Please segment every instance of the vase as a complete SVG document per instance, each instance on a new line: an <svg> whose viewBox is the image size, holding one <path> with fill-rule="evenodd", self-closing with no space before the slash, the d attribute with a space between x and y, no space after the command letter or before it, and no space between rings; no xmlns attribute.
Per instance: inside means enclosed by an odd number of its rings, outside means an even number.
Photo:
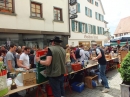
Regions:
<svg viewBox="0 0 130 97"><path fill-rule="evenodd" d="M130 97L130 85L122 84L120 84L121 92L121 97Z"/></svg>

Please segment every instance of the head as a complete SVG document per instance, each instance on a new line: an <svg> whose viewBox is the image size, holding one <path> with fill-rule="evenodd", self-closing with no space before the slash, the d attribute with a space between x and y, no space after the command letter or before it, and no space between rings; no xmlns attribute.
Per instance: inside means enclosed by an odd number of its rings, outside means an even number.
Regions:
<svg viewBox="0 0 130 97"><path fill-rule="evenodd" d="M34 54L34 50L31 49L30 52L31 56L32 55Z"/></svg>
<svg viewBox="0 0 130 97"><path fill-rule="evenodd" d="M10 50L11 52L15 52L17 47L15 44L11 44L10 46Z"/></svg>
<svg viewBox="0 0 130 97"><path fill-rule="evenodd" d="M27 46L22 46L22 52L24 52L24 48Z"/></svg>
<svg viewBox="0 0 130 97"><path fill-rule="evenodd" d="M97 43L93 43L92 46L93 49L96 49L97 47Z"/></svg>
<svg viewBox="0 0 130 97"><path fill-rule="evenodd" d="M21 54L22 52L22 50L18 48L17 51L18 54Z"/></svg>
<svg viewBox="0 0 130 97"><path fill-rule="evenodd" d="M86 45L84 48L85 51L88 51L89 49Z"/></svg>
<svg viewBox="0 0 130 97"><path fill-rule="evenodd" d="M66 53L70 53L71 49L69 48L67 48L66 51Z"/></svg>
<svg viewBox="0 0 130 97"><path fill-rule="evenodd" d="M1 50L1 54L2 56L6 56L7 50Z"/></svg>
<svg viewBox="0 0 130 97"><path fill-rule="evenodd" d="M6 50L5 45L2 45L1 48L1 50Z"/></svg>
<svg viewBox="0 0 130 97"><path fill-rule="evenodd" d="M30 55L30 48L29 47L25 47L24 49L24 53L28 55L29 53Z"/></svg>
<svg viewBox="0 0 130 97"><path fill-rule="evenodd" d="M78 46L80 47L78 48L80 48L84 49L84 45L82 44Z"/></svg>
<svg viewBox="0 0 130 97"><path fill-rule="evenodd" d="M50 41L52 46L56 45L60 45L62 41L61 39L60 41L60 38L56 36L55 35L54 39L51 39Z"/></svg>

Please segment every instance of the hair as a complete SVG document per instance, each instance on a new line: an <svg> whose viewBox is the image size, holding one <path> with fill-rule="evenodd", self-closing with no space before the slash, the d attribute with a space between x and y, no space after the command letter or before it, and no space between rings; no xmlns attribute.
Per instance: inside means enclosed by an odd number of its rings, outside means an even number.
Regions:
<svg viewBox="0 0 130 97"><path fill-rule="evenodd" d="M1 50L1 54L2 53L6 54L7 52L7 50Z"/></svg>
<svg viewBox="0 0 130 97"><path fill-rule="evenodd" d="M30 47L25 47L24 50L28 51L26 50L30 49Z"/></svg>
<svg viewBox="0 0 130 97"><path fill-rule="evenodd" d="M84 48L85 51L88 51L89 49L86 45Z"/></svg>
<svg viewBox="0 0 130 97"><path fill-rule="evenodd" d="M10 48L12 48L17 45L14 44L12 44L11 43Z"/></svg>
<svg viewBox="0 0 130 97"><path fill-rule="evenodd" d="M30 54L34 54L34 50L31 49Z"/></svg>
<svg viewBox="0 0 130 97"><path fill-rule="evenodd" d="M69 48L67 48L66 51L66 53L70 53L71 49Z"/></svg>
<svg viewBox="0 0 130 97"><path fill-rule="evenodd" d="M20 54L22 53L22 50L21 49L17 49L17 53Z"/></svg>
<svg viewBox="0 0 130 97"><path fill-rule="evenodd" d="M81 44L80 43L79 47L83 47L85 45Z"/></svg>

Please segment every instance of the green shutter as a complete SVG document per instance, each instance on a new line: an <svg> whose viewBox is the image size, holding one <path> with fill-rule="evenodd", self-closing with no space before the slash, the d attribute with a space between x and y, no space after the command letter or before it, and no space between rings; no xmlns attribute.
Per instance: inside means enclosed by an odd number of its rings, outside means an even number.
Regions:
<svg viewBox="0 0 130 97"><path fill-rule="evenodd" d="M98 7L98 3L97 1L97 5Z"/></svg>
<svg viewBox="0 0 130 97"><path fill-rule="evenodd" d="M95 12L95 17L97 20L97 12Z"/></svg>
<svg viewBox="0 0 130 97"><path fill-rule="evenodd" d="M99 20L99 14L97 12L97 20Z"/></svg>
<svg viewBox="0 0 130 97"><path fill-rule="evenodd" d="M100 31L100 30L98 26L97 25L98 34L101 34L99 33Z"/></svg>
<svg viewBox="0 0 130 97"><path fill-rule="evenodd" d="M72 31L75 31L75 21L73 20L71 20L71 25L72 23L71 28L72 26Z"/></svg>
<svg viewBox="0 0 130 97"><path fill-rule="evenodd" d="M85 24L85 32L88 33L88 26L89 25Z"/></svg>
<svg viewBox="0 0 130 97"><path fill-rule="evenodd" d="M82 24L83 23L79 22L79 32L82 32Z"/></svg>
<svg viewBox="0 0 130 97"><path fill-rule="evenodd" d="M92 17L92 10L90 8L90 17Z"/></svg>
<svg viewBox="0 0 130 97"><path fill-rule="evenodd" d="M86 14L88 17L88 8L86 6Z"/></svg>
<svg viewBox="0 0 130 97"><path fill-rule="evenodd" d="M80 12L80 4L78 2L78 12Z"/></svg>
<svg viewBox="0 0 130 97"><path fill-rule="evenodd" d="M93 26L91 24L91 34L93 34Z"/></svg>
<svg viewBox="0 0 130 97"><path fill-rule="evenodd" d="M87 8L85 6L85 15L87 15Z"/></svg>
<svg viewBox="0 0 130 97"><path fill-rule="evenodd" d="M100 27L100 34L102 34L102 27Z"/></svg>
<svg viewBox="0 0 130 97"><path fill-rule="evenodd" d="M80 32L80 22L78 22L78 32Z"/></svg>
<svg viewBox="0 0 130 97"><path fill-rule="evenodd" d="M96 29L94 24L93 27L93 34L96 34Z"/></svg>
<svg viewBox="0 0 130 97"><path fill-rule="evenodd" d="M104 16L102 14L102 20L104 23Z"/></svg>
<svg viewBox="0 0 130 97"><path fill-rule="evenodd" d="M104 27L103 29L103 36L104 34Z"/></svg>

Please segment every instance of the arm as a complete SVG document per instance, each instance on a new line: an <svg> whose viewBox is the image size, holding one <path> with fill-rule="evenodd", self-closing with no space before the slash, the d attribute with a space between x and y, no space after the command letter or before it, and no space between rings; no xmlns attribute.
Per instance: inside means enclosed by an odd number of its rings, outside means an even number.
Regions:
<svg viewBox="0 0 130 97"><path fill-rule="evenodd" d="M75 61L76 59L74 52L72 52L72 55L74 59Z"/></svg>
<svg viewBox="0 0 130 97"><path fill-rule="evenodd" d="M101 58L102 56L101 51L98 49L96 49L96 51L98 55L94 60L97 60Z"/></svg>
<svg viewBox="0 0 130 97"><path fill-rule="evenodd" d="M10 71L13 70L13 69L12 65L11 60L7 60L8 67Z"/></svg>
<svg viewBox="0 0 130 97"><path fill-rule="evenodd" d="M46 66L50 66L52 60L52 56L47 56L46 60L45 61L41 60L39 60L39 63Z"/></svg>

